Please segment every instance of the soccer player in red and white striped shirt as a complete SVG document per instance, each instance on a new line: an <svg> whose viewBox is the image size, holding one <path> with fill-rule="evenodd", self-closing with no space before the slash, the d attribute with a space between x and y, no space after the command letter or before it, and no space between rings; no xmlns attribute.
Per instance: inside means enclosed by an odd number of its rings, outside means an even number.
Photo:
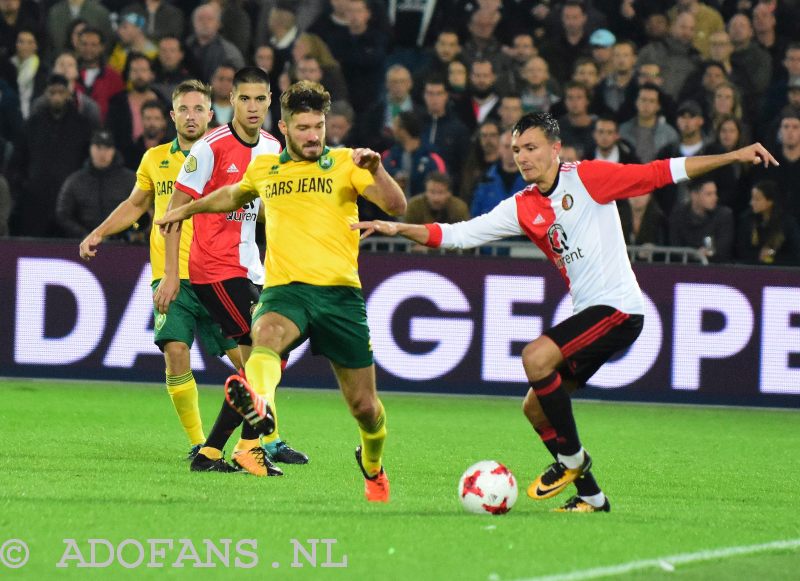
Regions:
<svg viewBox="0 0 800 581"><path fill-rule="evenodd" d="M512 149L518 167L528 186L484 215L456 224L416 225L378 221L357 223L351 227L363 229L364 234L400 235L430 247L467 248L508 237L524 235L534 242L560 271L569 289L575 313L525 346L521 357L530 386L524 402L524 412L555 460L528 488L528 495L536 500L554 497L574 482L579 492L558 511L581 512L609 512L610 504L591 474L592 461L581 445L571 405L570 393L585 384L592 375L617 352L630 346L642 331L644 300L628 259L615 200L642 195L662 186L696 177L720 167L737 162L777 166L775 158L758 143L725 154L660 160L645 164L622 165L599 160L570 163L560 162L560 131L557 121L549 114L536 113L524 116L513 129Z"/></svg>

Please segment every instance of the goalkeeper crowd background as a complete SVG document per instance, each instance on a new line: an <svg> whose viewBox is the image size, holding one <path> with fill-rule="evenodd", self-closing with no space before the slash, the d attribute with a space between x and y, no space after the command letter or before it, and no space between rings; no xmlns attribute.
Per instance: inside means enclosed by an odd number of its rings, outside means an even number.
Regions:
<svg viewBox="0 0 800 581"><path fill-rule="evenodd" d="M635 265L635 271L645 293L647 309L643 334L629 351L599 371L583 396L600 399L800 407L800 270L746 267ZM522 259L364 254L359 260L381 389L421 392L522 395L526 387L519 356L523 345L572 312L563 280L548 263ZM11 240L0 245L0 376L163 382L163 358L152 342L152 309L149 266L146 248L107 245L90 265L80 262L75 244ZM283 384L304 387L335 387L326 362L304 346L293 354ZM200 383L221 383L230 371L223 362L206 355L194 344L193 366Z"/></svg>

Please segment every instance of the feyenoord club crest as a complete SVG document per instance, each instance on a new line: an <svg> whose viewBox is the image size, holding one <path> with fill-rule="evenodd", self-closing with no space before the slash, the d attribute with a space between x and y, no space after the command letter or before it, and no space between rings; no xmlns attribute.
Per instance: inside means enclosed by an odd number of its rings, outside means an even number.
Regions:
<svg viewBox="0 0 800 581"><path fill-rule="evenodd" d="M565 194L562 199L562 208L566 211L570 210L573 206L574 205L574 201L573 197L569 194Z"/></svg>

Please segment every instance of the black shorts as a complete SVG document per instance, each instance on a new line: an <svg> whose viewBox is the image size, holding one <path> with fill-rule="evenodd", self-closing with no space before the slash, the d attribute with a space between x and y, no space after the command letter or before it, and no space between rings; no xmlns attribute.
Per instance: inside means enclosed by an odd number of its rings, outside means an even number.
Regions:
<svg viewBox="0 0 800 581"><path fill-rule="evenodd" d="M241 345L252 345L252 340L250 335L251 321L251 315L258 301L262 289L247 278L234 278L209 284L192 284L195 293L206 308L214 321L220 325L225 336L233 338Z"/></svg>
<svg viewBox="0 0 800 581"><path fill-rule="evenodd" d="M629 347L638 337L642 330L644 315L627 314L608 306L592 306L568 318L543 333L557 344L565 361L559 369L563 379L571 379L577 381L579 387L583 387L591 376L616 353Z"/></svg>

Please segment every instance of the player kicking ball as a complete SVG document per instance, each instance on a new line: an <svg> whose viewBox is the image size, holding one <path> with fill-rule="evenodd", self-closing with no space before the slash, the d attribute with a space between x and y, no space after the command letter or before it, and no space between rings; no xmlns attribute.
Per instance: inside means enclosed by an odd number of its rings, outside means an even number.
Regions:
<svg viewBox="0 0 800 581"><path fill-rule="evenodd" d="M507 237L525 235L540 248L566 279L575 310L572 316L542 334L523 349L522 361L530 386L523 405L524 413L555 460L528 488L527 494L536 501L554 497L574 483L578 493L556 511L570 512L610 512L610 503L591 473L592 460L581 444L569 395L584 384L614 354L631 346L643 327L644 300L628 258L615 200L642 195L669 184L681 182L733 163L778 165L772 155L758 143L725 154L660 160L640 165L622 165L604 161L560 162L560 131L557 121L547 113L526 114L513 128L512 147L515 161L528 186L486 214L458 224L433 224L417 225L379 221L361 222L351 227L363 230L362 238L374 233L391 236L401 235L417 243L439 248L470 248Z"/></svg>

